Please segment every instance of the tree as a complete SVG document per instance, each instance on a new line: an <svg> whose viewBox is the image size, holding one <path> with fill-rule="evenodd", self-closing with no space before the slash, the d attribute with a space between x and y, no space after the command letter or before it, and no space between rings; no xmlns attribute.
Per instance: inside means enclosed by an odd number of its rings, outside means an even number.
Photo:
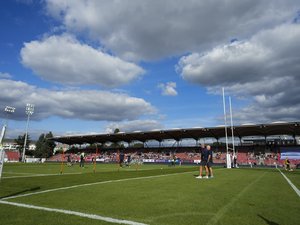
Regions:
<svg viewBox="0 0 300 225"><path fill-rule="evenodd" d="M130 147L137 148L143 148L144 146L144 144L142 143L135 143Z"/></svg>
<svg viewBox="0 0 300 225"><path fill-rule="evenodd" d="M53 151L56 145L54 141L49 139L53 137L53 136L52 132L49 132L49 133L45 135L44 133L40 135L40 136L36 144L36 149L34 153L34 156L38 158L47 158L53 155Z"/></svg>
<svg viewBox="0 0 300 225"><path fill-rule="evenodd" d="M116 134L120 132L120 130L121 129L117 128L114 130L114 134Z"/></svg>
<svg viewBox="0 0 300 225"><path fill-rule="evenodd" d="M115 143L115 142L111 144L110 147L113 148L121 148L125 146L122 144L120 145L119 143ZM115 134L120 133L120 129L119 128L115 128L114 133Z"/></svg>
<svg viewBox="0 0 300 225"><path fill-rule="evenodd" d="M15 139L16 145L17 143L17 148L20 153L21 156L24 148L25 134L23 135L19 135L17 139ZM30 143L31 143L30 137L28 134L27 136L26 148L26 152L28 151Z"/></svg>

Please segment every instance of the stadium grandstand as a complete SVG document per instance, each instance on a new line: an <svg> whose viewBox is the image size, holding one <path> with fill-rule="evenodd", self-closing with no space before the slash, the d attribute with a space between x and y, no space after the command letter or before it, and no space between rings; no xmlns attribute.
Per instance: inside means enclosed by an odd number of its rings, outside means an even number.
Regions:
<svg viewBox="0 0 300 225"><path fill-rule="evenodd" d="M15 140L11 139L6 139L3 143L2 148L3 146L4 154L4 161L7 162L19 162L21 158L21 156L19 150L20 146L17 144ZM31 151L35 151L36 147L35 141L31 141L31 142L28 146L28 150Z"/></svg>
<svg viewBox="0 0 300 225"><path fill-rule="evenodd" d="M120 151L146 163L169 163L175 156L177 163L186 163L184 164L198 163L200 159L199 148L200 143L204 142L211 145L214 153L213 157L216 164L225 164L227 150L224 142L225 130L224 126L218 127L159 130L147 131L123 132L108 134L61 136L54 137L53 140L62 144L68 145L68 149L65 153L65 158L69 156L74 162L79 161L79 153L85 152L87 162L91 162L95 157L97 162L116 162ZM235 146L237 154L237 160L239 165L263 165L271 166L283 164L283 152L289 152L291 162L295 165L300 164L300 147L299 143L300 129L300 122L277 122L269 124L247 124L233 127L235 139ZM49 159L49 161L60 161L62 156L58 153ZM185 140L190 140L188 146L183 144ZM231 128L227 126L227 133L231 133ZM167 146L163 144L167 141L172 144ZM156 146L150 143L157 142ZM108 143L114 143L111 145L105 145ZM229 143L229 147L232 147L232 143ZM137 145L134 143L141 143Z"/></svg>
<svg viewBox="0 0 300 225"><path fill-rule="evenodd" d="M20 155L19 151L5 151L4 158L4 162L19 162L20 156Z"/></svg>

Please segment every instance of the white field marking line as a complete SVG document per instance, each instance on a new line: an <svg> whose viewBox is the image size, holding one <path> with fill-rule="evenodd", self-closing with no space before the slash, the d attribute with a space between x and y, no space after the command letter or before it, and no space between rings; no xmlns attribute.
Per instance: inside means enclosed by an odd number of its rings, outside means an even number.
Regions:
<svg viewBox="0 0 300 225"><path fill-rule="evenodd" d="M231 206L238 201L241 196L245 194L249 189L249 188L259 181L266 173L266 172L264 173L253 181L253 182L249 184L240 192L234 197L232 199L229 203L224 206L216 213L214 217L213 217L208 221L207 225L213 225L217 224L222 217Z"/></svg>
<svg viewBox="0 0 300 225"><path fill-rule="evenodd" d="M194 173L196 171L191 171L187 172L175 173L170 174L158 175L142 177L129 178L114 180L102 181L98 182L90 183L83 184L70 186L58 188L50 189L42 191L19 195L2 198L2 200L14 199L16 198L23 197L40 194L57 191L75 188L81 187L90 186L101 184L113 183L126 181L137 180L147 179L156 178L162 177L175 175L182 174L190 173Z"/></svg>
<svg viewBox="0 0 300 225"><path fill-rule="evenodd" d="M54 208L50 208L32 205L31 204L27 204L11 202L4 201L0 200L0 204L5 204L20 207L45 211L52 212L60 213L69 215L73 215L81 217L83 217L91 219L104 221L112 223L124 224L133 225L148 225L146 224L128 220L117 219L109 217L106 217L94 214L90 214L79 212L68 210L58 209Z"/></svg>
<svg viewBox="0 0 300 225"><path fill-rule="evenodd" d="M129 170L127 171L135 170L140 171L151 170L151 168L147 169L142 169L128 168L120 168L120 170L126 171Z"/></svg>
<svg viewBox="0 0 300 225"><path fill-rule="evenodd" d="M95 185L99 184L103 184L117 182L132 180L146 179L151 178L162 177L172 175L177 175L179 174L192 173L197 171L189 171L187 172L177 173L160 175L143 177L129 178L127 179L111 180L99 182L89 183L85 184L77 185L66 187L51 189L46 190L38 192L31 193L20 195L12 196L4 198L3 199L3 200L12 199L16 198L29 196L37 194L39 194L56 191L68 189L80 187L87 186ZM226 168L221 168L223 169L218 169L218 171L223 170L229 170ZM24 177L23 175L22 177Z"/></svg>
<svg viewBox="0 0 300 225"><path fill-rule="evenodd" d="M187 213L173 213L161 215L160 216L150 217L152 218L148 220L152 222L154 221L165 218L179 216L214 216L215 214L216 213L212 213L206 212L208 213L202 212L204 213L200 212L191 212Z"/></svg>
<svg viewBox="0 0 300 225"><path fill-rule="evenodd" d="M299 198L300 196L300 192L298 188L289 180L285 174L281 172L281 170L277 168L277 169L286 180L288 183L296 193L298 196Z"/></svg>
<svg viewBox="0 0 300 225"><path fill-rule="evenodd" d="M13 174L28 174L26 175L33 174L37 174L35 173L29 173L15 172L10 172L6 171L8 172L4 172L2 173Z"/></svg>
<svg viewBox="0 0 300 225"><path fill-rule="evenodd" d="M29 176L14 176L2 177L2 179L6 179L19 178L24 178L37 177L52 176L57 176L68 175L79 174L83 174L81 173L67 173L59 174L55 173L57 174L37 174Z"/></svg>
<svg viewBox="0 0 300 225"><path fill-rule="evenodd" d="M43 175L61 175L60 173L45 173L47 174L43 173L14 173L17 174L22 174L26 175L26 174L34 176ZM62 175L64 174L82 174L82 172L63 172Z"/></svg>

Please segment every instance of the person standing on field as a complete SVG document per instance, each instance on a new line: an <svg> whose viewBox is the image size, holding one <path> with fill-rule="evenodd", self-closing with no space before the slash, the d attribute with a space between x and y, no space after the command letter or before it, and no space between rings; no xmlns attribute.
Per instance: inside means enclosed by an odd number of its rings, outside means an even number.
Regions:
<svg viewBox="0 0 300 225"><path fill-rule="evenodd" d="M208 148L204 148L204 144L201 149L201 159L199 171L199 176L195 177L198 179L202 179L203 177L202 175L203 169L204 166L206 172L206 176L203 178L208 178L208 169L207 165L209 154L208 150L206 149Z"/></svg>
<svg viewBox="0 0 300 225"><path fill-rule="evenodd" d="M213 163L213 153L211 149L211 146L209 145L207 145L206 148L208 152L207 169L208 167L209 177L211 178L215 177L213 175L213 171L212 167Z"/></svg>
<svg viewBox="0 0 300 225"><path fill-rule="evenodd" d="M80 156L80 167L84 167L84 152L82 152Z"/></svg>

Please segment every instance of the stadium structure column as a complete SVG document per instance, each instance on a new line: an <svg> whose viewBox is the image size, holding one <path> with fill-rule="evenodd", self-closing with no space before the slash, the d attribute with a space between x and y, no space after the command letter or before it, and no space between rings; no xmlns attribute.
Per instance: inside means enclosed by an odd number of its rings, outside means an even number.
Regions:
<svg viewBox="0 0 300 225"><path fill-rule="evenodd" d="M219 146L219 138L216 138L217 145Z"/></svg>
<svg viewBox="0 0 300 225"><path fill-rule="evenodd" d="M201 143L201 138L197 138L197 140L195 137L196 142L196 146L197 146L201 145L198 143Z"/></svg>
<svg viewBox="0 0 300 225"><path fill-rule="evenodd" d="M243 146L242 138L243 137L239 136L240 144L240 146Z"/></svg>

